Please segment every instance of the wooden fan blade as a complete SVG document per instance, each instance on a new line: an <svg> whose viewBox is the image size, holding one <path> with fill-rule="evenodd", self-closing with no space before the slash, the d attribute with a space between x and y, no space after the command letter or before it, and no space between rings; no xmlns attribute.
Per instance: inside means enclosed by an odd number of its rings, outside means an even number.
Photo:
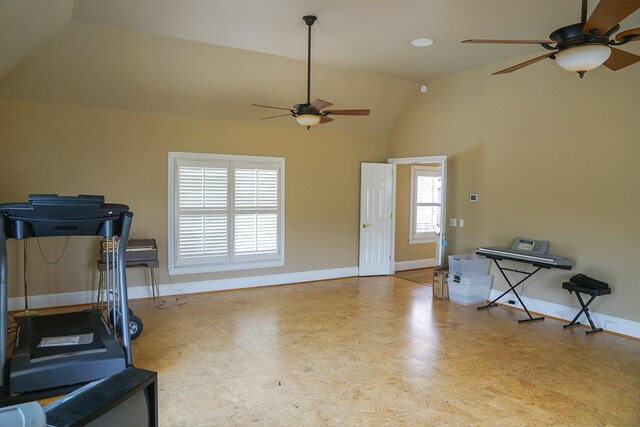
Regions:
<svg viewBox="0 0 640 427"><path fill-rule="evenodd" d="M554 55L558 51L553 51L555 52L548 53L521 63L505 69L492 73L492 75L504 74L512 72L542 60Z"/></svg>
<svg viewBox="0 0 640 427"><path fill-rule="evenodd" d="M326 116L322 116L319 122L321 124L322 124L328 123L333 121L335 120L331 118Z"/></svg>
<svg viewBox="0 0 640 427"><path fill-rule="evenodd" d="M584 33L590 33L597 28L599 34L605 34L633 12L640 8L640 0L600 0L592 14L583 27Z"/></svg>
<svg viewBox="0 0 640 427"><path fill-rule="evenodd" d="M275 118L287 116L293 116L290 114L284 114L280 115L272 116L261 118L261 120L263 120Z"/></svg>
<svg viewBox="0 0 640 427"><path fill-rule="evenodd" d="M615 36L615 40L618 42L622 41L627 38L631 38L632 41L640 41L640 28L636 28L628 30L619 33Z"/></svg>
<svg viewBox="0 0 640 427"><path fill-rule="evenodd" d="M551 44L556 42L549 40L518 40L496 39L468 39L461 42L464 43L477 43L500 44Z"/></svg>
<svg viewBox="0 0 640 427"><path fill-rule="evenodd" d="M612 70L616 71L626 67L634 64L640 61L640 56L631 53L612 47L611 48L611 54L609 58L605 61L603 65Z"/></svg>
<svg viewBox="0 0 640 427"><path fill-rule="evenodd" d="M290 108L277 107L264 105L256 104L250 104L253 106L267 108L275 109L284 110L288 111L293 112Z"/></svg>
<svg viewBox="0 0 640 427"><path fill-rule="evenodd" d="M330 103L330 102L319 99L316 99L311 103L309 107L314 109L317 111L319 111L330 106L335 104Z"/></svg>
<svg viewBox="0 0 640 427"><path fill-rule="evenodd" d="M352 109L350 110L326 110L322 113L328 114L339 115L350 115L367 116L371 113L369 109Z"/></svg>

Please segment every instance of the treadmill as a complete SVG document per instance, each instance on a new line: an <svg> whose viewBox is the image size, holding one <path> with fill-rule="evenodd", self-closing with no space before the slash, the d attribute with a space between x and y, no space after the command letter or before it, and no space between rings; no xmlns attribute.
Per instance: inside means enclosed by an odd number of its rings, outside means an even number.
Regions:
<svg viewBox="0 0 640 427"><path fill-rule="evenodd" d="M133 215L126 205L105 203L104 197L91 195L63 196L45 194L29 196L28 203L0 204L0 405L53 395L70 390L90 381L110 376L132 365L129 328L129 315L125 267L125 252ZM106 276L105 296L108 313L115 313L115 326L107 322L101 309L92 309L76 312L18 318L13 355L9 360L7 350L7 318L8 312L7 277L7 239L22 239L54 236L101 236L116 248L107 259L107 263L112 263L111 273Z"/></svg>

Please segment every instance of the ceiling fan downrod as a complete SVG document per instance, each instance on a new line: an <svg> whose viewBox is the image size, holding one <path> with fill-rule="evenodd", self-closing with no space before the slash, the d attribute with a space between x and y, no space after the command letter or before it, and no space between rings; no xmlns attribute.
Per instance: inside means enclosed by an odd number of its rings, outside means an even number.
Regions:
<svg viewBox="0 0 640 427"><path fill-rule="evenodd" d="M581 23L585 24L587 21L587 16L588 0L582 0L581 17Z"/></svg>
<svg viewBox="0 0 640 427"><path fill-rule="evenodd" d="M311 67L311 27L317 19L317 17L312 15L307 15L302 18L308 26L308 55L307 78L307 105L311 104L310 103L310 89Z"/></svg>

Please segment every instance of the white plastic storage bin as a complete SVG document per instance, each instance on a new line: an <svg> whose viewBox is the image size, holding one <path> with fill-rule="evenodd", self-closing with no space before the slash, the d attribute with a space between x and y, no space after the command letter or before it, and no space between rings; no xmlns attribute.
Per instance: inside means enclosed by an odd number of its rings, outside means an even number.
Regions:
<svg viewBox="0 0 640 427"><path fill-rule="evenodd" d="M465 305L477 304L486 302L489 298L493 275L488 275L476 277L462 277L456 278L450 275L447 281L449 292L449 299L454 302Z"/></svg>
<svg viewBox="0 0 640 427"><path fill-rule="evenodd" d="M464 255L449 255L449 271L451 275L470 277L486 276L488 274L490 265L490 260L486 258L471 254Z"/></svg>

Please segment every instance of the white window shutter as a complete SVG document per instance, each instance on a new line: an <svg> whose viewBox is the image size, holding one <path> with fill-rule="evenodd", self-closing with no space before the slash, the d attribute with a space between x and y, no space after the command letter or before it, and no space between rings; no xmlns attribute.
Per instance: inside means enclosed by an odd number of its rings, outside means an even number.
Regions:
<svg viewBox="0 0 640 427"><path fill-rule="evenodd" d="M439 221L442 202L442 180L438 168L418 166L412 166L412 196L410 241L420 244L420 240L433 240L440 229Z"/></svg>
<svg viewBox="0 0 640 427"><path fill-rule="evenodd" d="M224 155L193 153L169 153L169 196L170 200L169 221L170 236L169 243L169 274L195 273L284 266L284 158L270 157Z"/></svg>
<svg viewBox="0 0 640 427"><path fill-rule="evenodd" d="M228 260L228 223L227 219L228 199L228 165L211 162L178 161L177 166L177 185L178 199L176 216L177 220L176 253L176 265L183 265L201 264L207 262L220 262Z"/></svg>
<svg viewBox="0 0 640 427"><path fill-rule="evenodd" d="M243 256L261 256L278 253L278 190L279 186L277 166L262 165L254 167L248 167L248 165L237 165L234 170L234 255Z"/></svg>

